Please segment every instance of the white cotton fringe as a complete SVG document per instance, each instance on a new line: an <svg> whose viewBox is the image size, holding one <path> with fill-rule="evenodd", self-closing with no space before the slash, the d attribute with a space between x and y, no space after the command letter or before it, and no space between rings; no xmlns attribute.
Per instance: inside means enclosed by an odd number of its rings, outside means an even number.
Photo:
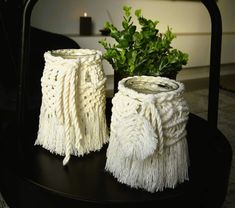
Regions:
<svg viewBox="0 0 235 208"><path fill-rule="evenodd" d="M188 147L186 139L186 127L189 111L188 106L183 96L184 88L183 84L167 78L142 76L136 76L123 79L119 83L118 91L113 99L113 103L110 133L110 139L107 151L107 157L105 169L113 174L114 177L120 182L128 185L131 187L144 189L150 192L154 192L161 191L165 188L175 188L177 184L188 180L188 168L189 164Z"/></svg>
<svg viewBox="0 0 235 208"><path fill-rule="evenodd" d="M105 114L105 83L106 79L102 67L102 55L100 51L85 49L65 49L61 50L49 51L44 54L45 61L45 65L41 81L42 89L42 101L39 122L38 136L35 145L40 145L51 152L57 154L64 156L63 164L66 165L70 159L70 155L81 156L87 153L101 149L104 143L108 143L108 133Z"/></svg>

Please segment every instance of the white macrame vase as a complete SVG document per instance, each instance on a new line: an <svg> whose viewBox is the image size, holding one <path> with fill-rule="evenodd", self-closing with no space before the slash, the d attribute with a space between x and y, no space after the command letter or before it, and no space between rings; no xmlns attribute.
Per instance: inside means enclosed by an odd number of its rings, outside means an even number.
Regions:
<svg viewBox="0 0 235 208"><path fill-rule="evenodd" d="M112 101L113 105L110 132L110 139L107 151L107 157L105 169L113 174L114 177L120 182L128 185L131 187L144 189L150 192L154 192L161 191L165 188L174 188L177 184L188 180L188 168L189 164L188 149L186 138L186 127L189 111L188 106L183 96L185 86L181 83L167 78L146 76L136 76L123 79L119 82L118 91L115 95Z"/></svg>
<svg viewBox="0 0 235 208"><path fill-rule="evenodd" d="M108 140L108 133L106 124L105 109L105 84L106 78L103 71L102 64L102 56L101 51L85 49L65 49L61 50L49 51L44 54L45 62L45 66L41 80L42 94L42 101L39 122L38 136L35 145L40 145L51 152L64 156L63 164L66 165L70 158L70 155L81 156L92 151L99 150Z"/></svg>

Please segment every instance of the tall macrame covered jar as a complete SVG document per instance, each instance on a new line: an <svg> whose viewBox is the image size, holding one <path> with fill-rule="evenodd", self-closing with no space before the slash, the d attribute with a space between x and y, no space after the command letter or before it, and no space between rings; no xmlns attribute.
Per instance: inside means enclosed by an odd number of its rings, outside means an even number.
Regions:
<svg viewBox="0 0 235 208"><path fill-rule="evenodd" d="M65 49L61 50L49 51L44 54L45 64L43 75L41 79L42 95L42 101L39 122L38 136L35 144L43 147L53 153L65 156L63 164L67 164L71 155L81 156L92 151L99 150L108 140L108 135L105 114L105 84L106 78L103 71L102 64L102 56L101 51L85 49Z"/></svg>
<svg viewBox="0 0 235 208"><path fill-rule="evenodd" d="M112 100L113 104L110 132L110 139L107 151L107 159L105 169L113 174L114 177L120 182L135 188L140 188L152 192L161 191L165 188L173 188L178 184L188 179L188 168L189 162L187 141L186 140L186 127L189 111L188 106L183 96L184 88L183 84L167 78L146 76L136 76L123 79L119 82L118 91Z"/></svg>

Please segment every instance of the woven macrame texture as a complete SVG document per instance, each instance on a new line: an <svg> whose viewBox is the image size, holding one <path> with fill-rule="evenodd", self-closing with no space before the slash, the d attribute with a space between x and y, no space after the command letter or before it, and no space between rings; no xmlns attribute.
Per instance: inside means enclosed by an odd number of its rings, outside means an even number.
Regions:
<svg viewBox="0 0 235 208"><path fill-rule="evenodd" d="M106 78L103 71L102 64L102 56L101 51L85 49L64 49L60 50L50 51L44 53L45 65L41 80L42 94L42 101L40 113L38 136L35 145L40 145L51 152L65 156L63 162L64 166L70 160L70 155L81 156L92 151L99 150L108 140L108 133L106 124L105 109L105 84Z"/></svg>
<svg viewBox="0 0 235 208"><path fill-rule="evenodd" d="M174 188L177 184L188 180L188 168L189 164L188 149L186 138L186 127L189 111L188 106L183 96L184 88L183 84L167 78L146 76L135 76L121 80L118 87L119 91L115 95L112 101L113 105L110 132L110 139L107 151L107 157L105 169L113 174L114 177L120 182L128 185L131 187L144 189L150 192L154 192L161 191L165 188Z"/></svg>

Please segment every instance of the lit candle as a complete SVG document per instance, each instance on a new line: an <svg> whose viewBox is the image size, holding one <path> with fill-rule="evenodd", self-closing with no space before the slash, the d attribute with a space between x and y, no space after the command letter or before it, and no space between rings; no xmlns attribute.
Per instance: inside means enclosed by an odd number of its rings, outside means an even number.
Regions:
<svg viewBox="0 0 235 208"><path fill-rule="evenodd" d="M84 11L84 16L80 17L80 35L91 35L92 31L92 18L86 15L88 14L85 12Z"/></svg>

